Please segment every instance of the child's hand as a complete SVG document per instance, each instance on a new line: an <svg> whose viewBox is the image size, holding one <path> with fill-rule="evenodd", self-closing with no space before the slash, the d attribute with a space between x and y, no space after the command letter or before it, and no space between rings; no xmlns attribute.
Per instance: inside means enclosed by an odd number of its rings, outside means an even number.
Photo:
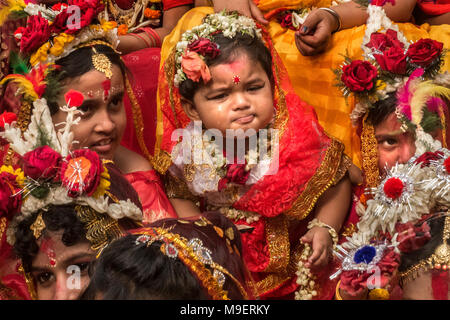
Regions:
<svg viewBox="0 0 450 320"><path fill-rule="evenodd" d="M319 269L324 267L328 264L329 260L332 255L332 239L327 228L321 227L313 227L300 239L304 243L309 243L312 248L312 253L311 255L305 264L306 267L315 269Z"/></svg>

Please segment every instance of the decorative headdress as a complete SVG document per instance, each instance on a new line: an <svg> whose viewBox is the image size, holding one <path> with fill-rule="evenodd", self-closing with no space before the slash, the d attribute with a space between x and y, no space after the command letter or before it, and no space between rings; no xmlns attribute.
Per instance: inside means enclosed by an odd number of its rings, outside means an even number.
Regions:
<svg viewBox="0 0 450 320"><path fill-rule="evenodd" d="M6 17L28 17L27 22L27 26L18 28L14 34L19 43L21 53L30 57L30 62L33 67L38 63L48 64L53 63L58 59L65 57L75 50L79 45L87 43L90 41L102 39L114 49L118 46L118 40L116 24L102 19L98 24L94 24L95 20L100 12L104 9L103 3L99 0L90 0L86 1L76 0L70 0L65 4L55 5L51 8L31 3L26 4L21 0L14 0L8 5L0 9Z"/></svg>
<svg viewBox="0 0 450 320"><path fill-rule="evenodd" d="M45 99L34 100L31 122L23 134L21 129L17 127L13 117L4 123L4 131L0 135L8 140L12 149L21 157L22 167L14 170L11 166L2 166L0 172L2 201L6 202L2 214L10 215L21 212L14 217L15 222L33 213L44 209L50 205L74 204L91 208L99 215L103 215L112 220L118 220L126 217L139 222L142 218L142 212L140 207L128 199L120 200L109 191L110 185L110 176L107 166L107 161L102 161L96 153L88 149L70 150L73 140L72 125L76 125L80 120L78 106L82 104L83 98L82 94L72 90L65 94L67 105L60 107L62 111L67 112L66 120L59 130L55 130ZM32 226L33 233L38 237L45 226L37 221ZM14 235L14 222L8 231L8 241L11 245L15 242ZM98 249L106 244L93 242L91 247ZM94 218L79 213L88 220ZM94 222L87 227L96 227Z"/></svg>
<svg viewBox="0 0 450 320"><path fill-rule="evenodd" d="M214 300L229 300L229 293L223 288L230 287L225 285L227 281L231 281L233 286L235 286L243 299L249 299L248 293L241 283L245 279L239 279L223 266L215 262L213 258L214 254L199 237L185 238L183 230L189 230L192 228L205 228L205 230L199 232L203 235L207 236L211 231L214 236L220 237L221 244L213 243L217 246L226 245L229 249L225 249L229 255L237 255L239 260L241 259L239 250L236 246L236 242L239 236L233 228L223 229L204 217L199 218L201 219L191 221L181 220L176 220L161 222L162 227L154 227L137 229L129 232L134 235L139 235L135 241L136 245L144 245L148 247L157 244L163 254L172 259L179 259L201 283L203 287ZM186 228L182 227L186 224ZM169 227L165 226L168 223Z"/></svg>
<svg viewBox="0 0 450 320"><path fill-rule="evenodd" d="M413 226L411 223L400 226L403 234L405 234L402 244L404 245L398 247L402 253L407 253L421 249L431 238L429 223L430 219L435 219L443 217L444 221L442 235L442 240L436 247L433 252L427 257L421 260L407 269L399 273L401 284L414 279L418 276L420 272L431 270L435 270L439 272L448 272L450 269L450 216L447 214L435 214L427 217ZM443 280L447 283L447 277Z"/></svg>
<svg viewBox="0 0 450 320"><path fill-rule="evenodd" d="M175 59L176 67L176 72L174 82L175 86L179 86L179 84L187 79L198 82L201 78L205 84L210 80L210 73L204 61L206 57L213 58L220 54L220 48L211 40L215 34L220 33L225 37L232 38L238 34L247 34L254 37L262 38L261 31L256 26L254 21L236 13L227 13L223 12L206 16L202 24L184 32L176 47Z"/></svg>
<svg viewBox="0 0 450 320"><path fill-rule="evenodd" d="M376 102L387 98L389 94L396 94L397 101L396 114L402 124L402 130L410 130L416 133L416 156L428 151L436 152L442 145L427 134L443 126L444 146L446 146L445 113L446 103L450 98L450 75L446 73L442 74L438 73L443 61L443 43L430 39L421 39L413 43L408 42L397 26L386 15L382 6L388 1L376 1L376 4L365 3L369 16L362 45L365 60L352 60L346 56L341 69L335 70L338 82L336 86L340 87L346 97L352 94L355 98L356 104L350 116L354 125L362 125L361 141L362 149L362 163L368 185L375 188L378 184L378 178L379 174L376 161L376 143L372 125L365 120L370 109L375 108ZM446 78L445 82L438 80L438 78Z"/></svg>

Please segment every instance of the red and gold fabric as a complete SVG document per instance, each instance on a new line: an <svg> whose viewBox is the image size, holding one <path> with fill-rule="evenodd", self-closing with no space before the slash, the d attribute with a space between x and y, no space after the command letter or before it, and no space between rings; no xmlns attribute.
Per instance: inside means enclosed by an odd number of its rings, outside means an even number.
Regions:
<svg viewBox="0 0 450 320"><path fill-rule="evenodd" d="M149 224L161 219L170 218L177 218L177 215L166 195L164 189L164 187L158 174L153 170L146 171L142 171L134 172L124 175L139 195L143 209L143 224Z"/></svg>
<svg viewBox="0 0 450 320"><path fill-rule="evenodd" d="M295 94L284 66L276 52L268 33L263 31L263 39L273 55L273 71L275 79L274 92L274 103L277 113L273 128L279 130L279 169L274 175L265 175L250 185L238 186L232 185L223 191L208 192L205 196L207 209L218 209L236 224L253 226L253 231L242 235L244 260L256 281L256 286L261 298L277 297L292 297L297 288L295 271L303 247L299 242L299 237L305 233L308 220L312 219L314 205L322 193L342 178L351 162L343 153L344 148L343 144L327 135L320 126L313 108L302 100ZM173 83L174 69L174 47L183 32L201 23L201 16L196 13L212 13L212 9L203 7L185 14L174 31L166 38L161 51L162 64L159 77L158 133L153 165L161 174L176 175L176 179L183 180L189 184L189 179L196 170L196 165L187 165L183 168L173 165L171 155L177 142L170 138L175 129L187 128L191 122L181 107L179 94ZM330 298L330 293L334 290L333 286L319 293L319 298ZM186 185L176 184L181 192L186 191ZM168 190L168 194L177 195L176 190ZM186 194L186 198L191 198L193 194Z"/></svg>
<svg viewBox="0 0 450 320"><path fill-rule="evenodd" d="M352 60L362 58L362 53L361 45L365 30L365 25L342 30L334 34L325 52L314 56L304 56L300 54L295 44L294 35L295 31L282 27L276 19L272 18L267 28L277 51L287 70L295 91L306 103L313 106L317 114L320 124L327 132L331 136L343 142L345 146L345 152L352 160L354 164L361 168L362 164L360 148L360 139L356 129L352 126L349 115L354 106L354 101L350 99L346 100L336 84L335 75L332 70L338 69L344 59L342 55L347 54ZM418 26L411 23L397 23L400 29L409 41L416 41L422 38L430 38L444 43L444 48L450 49L450 25L440 25L432 26L425 24ZM322 0L261 0L255 1L266 16L271 15L280 8L292 9L329 6L332 1ZM213 12L212 8L200 7L191 10L185 16L185 21L189 21L189 27L199 24L204 15ZM170 39L166 39L166 43L162 54L162 62L168 56L168 52L165 48L170 48L174 46L180 34L180 28L184 25L180 23L172 32ZM450 56L447 54L442 70L450 70ZM158 123L158 135L162 132L162 125Z"/></svg>

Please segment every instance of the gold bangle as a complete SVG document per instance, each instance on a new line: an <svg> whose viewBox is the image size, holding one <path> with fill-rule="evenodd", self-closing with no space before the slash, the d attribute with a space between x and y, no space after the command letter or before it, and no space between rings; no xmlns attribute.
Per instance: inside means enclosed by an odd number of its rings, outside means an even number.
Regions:
<svg viewBox="0 0 450 320"><path fill-rule="evenodd" d="M339 280L336 286L335 295L336 300L343 300L340 294L339 288L340 286L341 280Z"/></svg>
<svg viewBox="0 0 450 320"><path fill-rule="evenodd" d="M320 221L316 218L315 218L309 222L308 225L308 229L312 229L314 227L322 227L327 229L332 239L333 243L333 248L335 248L338 242L338 234L334 228L327 224Z"/></svg>
<svg viewBox="0 0 450 320"><path fill-rule="evenodd" d="M328 12L336 19L338 23L338 27L332 33L332 34L341 30L342 24L341 18L340 17L338 13L334 10L330 8L324 7L322 7L318 9L321 10L323 10Z"/></svg>

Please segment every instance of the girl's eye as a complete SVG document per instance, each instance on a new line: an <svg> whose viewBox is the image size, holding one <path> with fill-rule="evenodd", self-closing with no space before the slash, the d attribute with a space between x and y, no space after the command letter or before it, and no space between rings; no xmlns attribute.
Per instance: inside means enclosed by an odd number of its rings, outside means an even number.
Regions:
<svg viewBox="0 0 450 320"><path fill-rule="evenodd" d="M89 266L89 262L83 262L75 264L80 268L80 272L82 272L87 271L87 270Z"/></svg>
<svg viewBox="0 0 450 320"><path fill-rule="evenodd" d="M50 283L54 280L54 276L53 273L49 272L43 272L36 275L35 278L38 284L42 286L50 285Z"/></svg>
<svg viewBox="0 0 450 320"><path fill-rule="evenodd" d="M248 91L256 91L261 89L265 86L263 85L255 85L250 87L249 86Z"/></svg>
<svg viewBox="0 0 450 320"><path fill-rule="evenodd" d="M210 100L217 100L224 99L227 95L224 93L220 93L222 94L218 94L213 96L207 99Z"/></svg>
<svg viewBox="0 0 450 320"><path fill-rule="evenodd" d="M78 108L79 110L85 113L89 112L90 110L91 109L89 104L83 104L79 107Z"/></svg>

